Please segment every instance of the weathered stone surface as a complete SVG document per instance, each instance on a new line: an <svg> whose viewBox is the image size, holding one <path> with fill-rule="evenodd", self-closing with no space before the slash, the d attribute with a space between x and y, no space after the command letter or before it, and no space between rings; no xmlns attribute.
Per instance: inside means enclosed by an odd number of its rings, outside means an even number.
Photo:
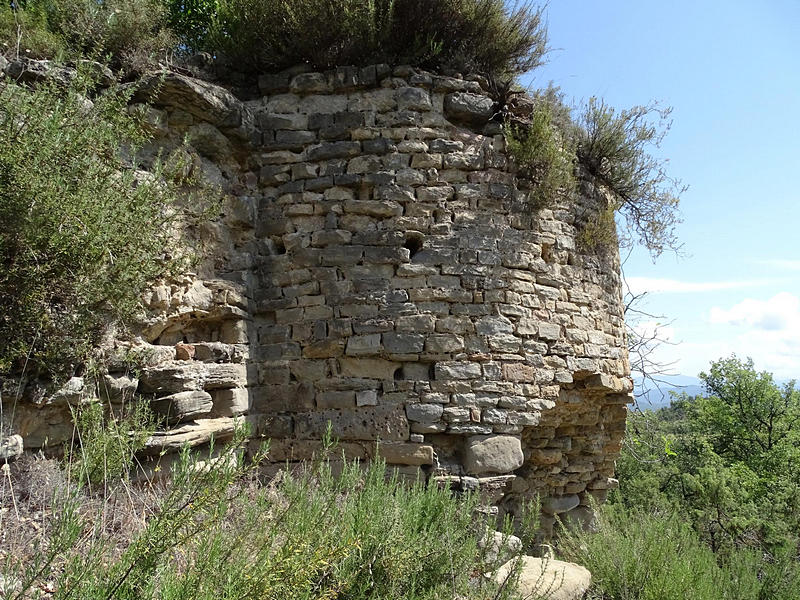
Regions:
<svg viewBox="0 0 800 600"><path fill-rule="evenodd" d="M161 451L177 451L185 445L192 447L208 442L213 438L219 441L224 441L232 436L237 423L244 422L233 418L215 418L194 421L169 430L156 432L147 441L144 451L149 454L156 454Z"/></svg>
<svg viewBox="0 0 800 600"><path fill-rule="evenodd" d="M408 443L383 443L378 445L378 454L382 458L389 464L420 465L429 465L433 464L434 456L434 446Z"/></svg>
<svg viewBox="0 0 800 600"><path fill-rule="evenodd" d="M409 421L424 423L433 423L442 418L444 408L441 404L425 403L420 403L418 404L410 404L406 406L406 413Z"/></svg>
<svg viewBox="0 0 800 600"><path fill-rule="evenodd" d="M444 103L445 116L449 119L456 122L465 122L474 125L483 125L495 114L495 103L488 97L471 93L457 92L445 96Z"/></svg>
<svg viewBox="0 0 800 600"><path fill-rule="evenodd" d="M166 417L169 422L174 423L191 420L197 417L208 414L212 411L213 404L211 395L203 391L187 391L181 392L157 399L151 402L151 406L154 412L162 416Z"/></svg>
<svg viewBox="0 0 800 600"><path fill-rule="evenodd" d="M496 569L510 560L521 552L522 548L522 542L519 537L498 531L487 530L484 536L480 537L478 541L478 546L483 552L483 563L487 568L492 570Z"/></svg>
<svg viewBox="0 0 800 600"><path fill-rule="evenodd" d="M15 435L0 436L0 463L4 463L12 461L22 455L24 447L23 439L21 435L13 434Z"/></svg>
<svg viewBox="0 0 800 600"><path fill-rule="evenodd" d="M298 415L295 419L295 429L297 437L301 439L321 439L330 421L332 434L336 437L343 440L366 440L403 441L408 439L409 433L409 424L402 406L388 406L365 407L342 411L336 410L324 410L312 413L305 413Z"/></svg>
<svg viewBox="0 0 800 600"><path fill-rule="evenodd" d="M575 508L579 505L580 501L579 497L576 495L567 495L569 496L554 497L550 497L543 499L541 505L543 512L550 514L559 514L568 512Z"/></svg>
<svg viewBox="0 0 800 600"><path fill-rule="evenodd" d="M226 192L221 216L202 229L202 246L211 253L198 258L197 273L162 282L143 296L147 314L139 343L120 343L99 392L104 400L130 397L134 391L148 397L211 394L211 412L193 416L200 427L179 427L162 440L170 452L184 441L203 443L213 431L226 431L233 417L251 418L256 433L286 444L296 458L317 443L329 419L354 455L369 456L378 437L411 462L421 447L433 447L437 473L464 472L467 437L521 438L522 460L515 447L509 462L492 467L524 474L512 489L499 487L486 496L514 511L518 502L533 497L603 496L609 487L624 428L630 384L616 251L590 252L577 243L581 223L609 202L602 188L584 177L579 193L554 199L547 209L528 206L530 187L511 162L497 122L489 122L496 107L477 81L438 76L414 69L379 66L316 73L297 70L258 78L264 97L240 100L231 91L178 74L148 77L136 101L155 93L148 121L168 148L188 134L193 165ZM12 430L22 436L27 449L57 443L73 435L67 403L91 402L95 386L72 386L53 403L53 388L36 381L15 386L3 380L3 403L17 403ZM141 368L140 382L117 374L128 368L132 354ZM410 478L429 471L416 464L395 463ZM544 533L555 517L544 512Z"/></svg>
<svg viewBox="0 0 800 600"><path fill-rule="evenodd" d="M478 435L467 439L465 444L464 457L464 465L467 473L478 475L488 473L509 473L522 466L524 459L520 439L517 437L501 435Z"/></svg>
<svg viewBox="0 0 800 600"><path fill-rule="evenodd" d="M521 560L522 564L519 568L519 582L518 591L523 598L536 598L541 597L550 600L581 600L591 585L591 573L585 568L577 564L546 558L537 558L523 555L520 559L513 559L499 568L493 575L493 580L501 586L511 576L516 566L515 561Z"/></svg>

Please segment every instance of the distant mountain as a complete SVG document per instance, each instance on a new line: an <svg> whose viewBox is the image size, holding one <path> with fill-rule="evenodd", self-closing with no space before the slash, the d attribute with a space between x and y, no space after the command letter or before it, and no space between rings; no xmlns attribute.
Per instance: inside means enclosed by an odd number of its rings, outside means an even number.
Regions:
<svg viewBox="0 0 800 600"><path fill-rule="evenodd" d="M695 377L681 375L661 376L657 385L652 382L644 382L640 379L634 379L635 387L634 391L639 407L643 410L654 410L670 405L673 395L679 395L684 393L691 397L699 395L705 395L705 387L702 381Z"/></svg>

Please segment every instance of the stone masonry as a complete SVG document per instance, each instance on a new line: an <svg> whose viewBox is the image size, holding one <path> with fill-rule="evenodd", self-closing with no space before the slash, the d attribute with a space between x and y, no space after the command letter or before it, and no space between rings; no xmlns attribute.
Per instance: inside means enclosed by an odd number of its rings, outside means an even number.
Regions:
<svg viewBox="0 0 800 600"><path fill-rule="evenodd" d="M528 199L530 183L516 177L499 125L490 121L497 108L479 82L378 65L363 69L341 68L331 72L262 76L259 97L242 101L225 89L172 72L155 77L139 93L153 102L148 115L160 148L177 149L185 138L193 166L227 193L222 217L198 233L207 258L194 275L155 287L145 299L151 316L130 350L145 365L140 373L112 372L101 382L100 397L113 403L142 395L168 424L149 441L148 455L229 437L237 421L247 420L258 438L271 438L271 461L301 461L314 455L329 424L345 455L364 459L379 455L406 477L436 477L444 485L486 491L501 510L513 513L523 499L542 496L544 529L550 528L557 513L588 523L590 495L601 501L613 485L614 461L620 448L631 387L624 331L618 254L582 250L577 240L583 223L607 202L604 191L585 179L580 192L538 208ZM15 413L14 429L31 449L57 443L72 435L64 406L87 397L82 378L73 378L65 388L52 395L29 385Z"/></svg>

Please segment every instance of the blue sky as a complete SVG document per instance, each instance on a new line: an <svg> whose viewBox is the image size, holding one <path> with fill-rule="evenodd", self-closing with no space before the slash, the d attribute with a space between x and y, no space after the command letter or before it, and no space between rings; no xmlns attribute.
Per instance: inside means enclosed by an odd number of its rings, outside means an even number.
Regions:
<svg viewBox="0 0 800 600"><path fill-rule="evenodd" d="M673 126L658 153L669 161L669 173L691 186L682 198L681 209L684 221L677 231L685 249L682 257L664 254L654 265L646 251L635 250L623 267L628 281L636 291L648 291L643 308L671 322L664 331L677 345L662 347L660 359L677 362L673 371L694 376L712 360L734 353L754 358L757 368L771 371L781 378L800 377L800 90L800 3L796 0L707 0L660 2L644 0L552 0L546 12L552 48L548 64L523 81L537 87L552 81L576 102L596 94L620 109L655 100L673 108Z"/></svg>

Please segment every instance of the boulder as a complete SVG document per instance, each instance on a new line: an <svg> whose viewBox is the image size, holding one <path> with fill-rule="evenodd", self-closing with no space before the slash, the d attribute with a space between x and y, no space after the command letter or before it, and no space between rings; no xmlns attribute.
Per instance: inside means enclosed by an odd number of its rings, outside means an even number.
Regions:
<svg viewBox="0 0 800 600"><path fill-rule="evenodd" d="M478 540L478 547L482 549L484 553L483 557L484 563L489 569L493 569L497 568L519 554L522 548L522 542L520 538L515 536L496 531L487 530L484 536Z"/></svg>
<svg viewBox="0 0 800 600"><path fill-rule="evenodd" d="M20 435L16 435L4 436L0 436L0 463L5 463L14 460L23 454L23 439Z"/></svg>
<svg viewBox="0 0 800 600"><path fill-rule="evenodd" d="M527 556L523 556L518 559L512 559L498 569L493 575L493 579L500 585L507 581L516 565L517 560L523 561L520 568L518 592L522 598L540 598L550 600L581 600L591 585L591 573L585 568L577 564L545 558L538 558Z"/></svg>
<svg viewBox="0 0 800 600"><path fill-rule="evenodd" d="M509 473L522 466L524 459L520 439L514 436L502 435L477 435L467 439L464 455L464 464L467 473L472 474L497 473Z"/></svg>

